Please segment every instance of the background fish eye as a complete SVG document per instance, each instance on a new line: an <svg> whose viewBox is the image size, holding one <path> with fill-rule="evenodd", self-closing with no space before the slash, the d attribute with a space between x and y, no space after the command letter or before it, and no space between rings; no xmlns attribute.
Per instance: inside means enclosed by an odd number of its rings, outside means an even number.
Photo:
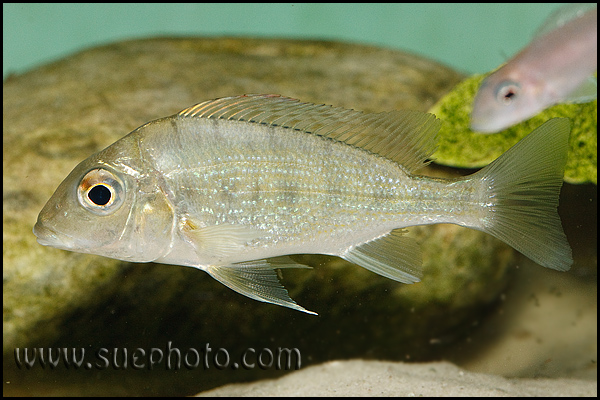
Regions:
<svg viewBox="0 0 600 400"><path fill-rule="evenodd" d="M503 82L499 87L497 91L496 97L499 102L505 105L510 105L518 94L520 87L517 83L511 82Z"/></svg>

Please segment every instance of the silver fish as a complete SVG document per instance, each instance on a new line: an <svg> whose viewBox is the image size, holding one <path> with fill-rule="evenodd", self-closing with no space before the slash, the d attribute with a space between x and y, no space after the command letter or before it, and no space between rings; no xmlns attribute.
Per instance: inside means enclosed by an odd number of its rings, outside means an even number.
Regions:
<svg viewBox="0 0 600 400"><path fill-rule="evenodd" d="M486 78L482 83L474 100L471 118L471 130L489 133L498 132L535 115L554 104L569 102L588 102L597 98L597 83L593 74L597 69L597 4L568 4L552 14L539 30L533 41L506 64Z"/></svg>
<svg viewBox="0 0 600 400"><path fill-rule="evenodd" d="M425 224L452 223L484 231L502 240L545 267L565 271L572 263L571 253L557 213L558 195L562 183L570 124L567 118L551 119L488 166L470 176L458 179L440 179L414 175L435 150L435 136L441 123L434 115L413 111L397 111L374 114L308 103L274 95L252 95L218 99L198 104L172 116L147 123L100 152L81 162L64 180L42 210L33 231L40 244L77 252L95 254L132 262L153 262L198 267L230 288L253 299L312 313L295 303L278 280L275 268L305 267L284 256L292 254L333 254L381 275L405 283L418 282L421 275L421 254L418 244L400 228Z"/></svg>

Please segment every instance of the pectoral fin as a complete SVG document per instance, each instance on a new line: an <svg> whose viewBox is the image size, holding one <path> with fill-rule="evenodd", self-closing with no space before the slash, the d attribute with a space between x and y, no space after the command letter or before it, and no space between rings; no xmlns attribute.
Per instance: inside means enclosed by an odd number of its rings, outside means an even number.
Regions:
<svg viewBox="0 0 600 400"><path fill-rule="evenodd" d="M309 311L299 305L293 300L289 296L288 292L279 281L275 269L284 268L310 268L304 265L298 264L286 257L279 257L270 260L258 260L247 262L233 264L226 266L211 266L204 268L212 277L231 289L246 296L259 301L265 302L287 307L311 314L317 315L315 312Z"/></svg>
<svg viewBox="0 0 600 400"><path fill-rule="evenodd" d="M422 266L422 258L420 249L415 240L404 235L407 231L399 230L395 230L386 235L371 241L365 243L352 249L346 254L342 256L342 258L378 274L403 283L412 283L419 282L422 275L421 264Z"/></svg>
<svg viewBox="0 0 600 400"><path fill-rule="evenodd" d="M181 225L180 231L186 241L192 245L201 259L209 257L218 258L225 258L243 249L247 243L261 236L261 232L251 226L225 223L217 225L202 227L192 219L185 219Z"/></svg>

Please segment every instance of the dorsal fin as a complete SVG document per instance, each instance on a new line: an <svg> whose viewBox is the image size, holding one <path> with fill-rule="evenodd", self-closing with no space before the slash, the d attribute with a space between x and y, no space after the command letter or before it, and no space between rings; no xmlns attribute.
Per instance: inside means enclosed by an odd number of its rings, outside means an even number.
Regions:
<svg viewBox="0 0 600 400"><path fill-rule="evenodd" d="M593 9L598 7L596 3L570 3L556 9L542 24L536 31L533 36L536 38L544 35L554 30L562 27L568 23L583 16Z"/></svg>
<svg viewBox="0 0 600 400"><path fill-rule="evenodd" d="M187 118L210 118L249 122L292 129L333 139L371 152L392 160L403 166L408 172L412 172L426 164L427 160L435 150L435 138L441 121L431 114L415 111L396 111L373 114L321 104L303 103L298 100L276 95L243 95L245 96L228 97L204 102L181 111L177 116Z"/></svg>

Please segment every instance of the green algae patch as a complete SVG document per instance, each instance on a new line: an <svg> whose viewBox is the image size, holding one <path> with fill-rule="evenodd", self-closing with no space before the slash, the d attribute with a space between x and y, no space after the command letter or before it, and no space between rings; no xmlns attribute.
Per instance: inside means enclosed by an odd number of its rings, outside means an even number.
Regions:
<svg viewBox="0 0 600 400"><path fill-rule="evenodd" d="M490 163L523 138L549 119L557 117L566 117L571 120L572 126L569 142L570 146L564 180L570 183L597 183L597 100L588 103L574 104L560 104L547 109L532 118L496 134L482 134L470 130L470 117L474 97L482 81L487 75L473 75L460 83L429 110L443 121L438 136L438 148L434 156L435 163L454 167L471 168L480 168Z"/></svg>

